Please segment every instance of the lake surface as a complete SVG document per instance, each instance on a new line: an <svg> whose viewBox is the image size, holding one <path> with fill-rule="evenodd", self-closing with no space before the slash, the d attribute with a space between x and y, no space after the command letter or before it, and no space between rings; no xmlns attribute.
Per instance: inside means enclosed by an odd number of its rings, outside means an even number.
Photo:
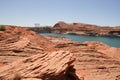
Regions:
<svg viewBox="0 0 120 80"><path fill-rule="evenodd" d="M50 33L40 33L41 35L48 36L48 35L51 36L56 36L65 37L71 40L79 42L92 41L96 41L105 43L113 47L117 47L120 48L120 38L118 37L102 37L98 36L100 37L94 36L86 36L76 35L64 34Z"/></svg>

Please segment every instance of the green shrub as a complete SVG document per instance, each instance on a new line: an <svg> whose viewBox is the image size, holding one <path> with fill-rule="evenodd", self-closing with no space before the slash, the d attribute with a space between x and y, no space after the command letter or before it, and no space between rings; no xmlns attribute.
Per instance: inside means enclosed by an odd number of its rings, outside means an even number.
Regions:
<svg viewBox="0 0 120 80"><path fill-rule="evenodd" d="M6 30L4 25L0 25L0 31L5 31Z"/></svg>

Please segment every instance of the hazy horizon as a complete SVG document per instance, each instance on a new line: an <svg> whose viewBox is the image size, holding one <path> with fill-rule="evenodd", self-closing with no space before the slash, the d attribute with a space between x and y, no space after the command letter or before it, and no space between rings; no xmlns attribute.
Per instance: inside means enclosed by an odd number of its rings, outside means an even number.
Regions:
<svg viewBox="0 0 120 80"><path fill-rule="evenodd" d="M35 23L39 23L42 26L52 26L56 23L60 21L63 21L67 23L74 23L72 22L80 23L84 23L97 25L102 26L120 26L120 15L119 17L120 11L120 0L83 0L58 0L60 1L54 0L0 0L1 5L0 6L1 11L0 20L0 24L14 25L23 26L34 26Z"/></svg>

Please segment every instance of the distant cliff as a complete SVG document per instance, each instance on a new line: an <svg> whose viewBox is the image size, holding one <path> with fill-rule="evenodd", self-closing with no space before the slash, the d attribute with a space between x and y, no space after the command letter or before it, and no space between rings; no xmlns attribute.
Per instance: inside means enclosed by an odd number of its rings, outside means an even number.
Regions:
<svg viewBox="0 0 120 80"><path fill-rule="evenodd" d="M52 27L48 26L46 27L29 27L30 30L40 33L51 33L52 31Z"/></svg>
<svg viewBox="0 0 120 80"><path fill-rule="evenodd" d="M53 28L53 31L57 33L72 34L84 35L99 36L120 36L120 27L119 26L117 27L101 26L93 25L89 24L79 23L70 23L70 24L63 22L59 22L55 24Z"/></svg>
<svg viewBox="0 0 120 80"><path fill-rule="evenodd" d="M53 27L35 27L29 28L32 30L36 32L43 33L43 32L48 33L52 33L53 32L63 34L67 34L80 35L95 36L115 36L120 37L120 26L113 27L107 26L99 26L90 24L80 23L71 23L60 22L56 23Z"/></svg>

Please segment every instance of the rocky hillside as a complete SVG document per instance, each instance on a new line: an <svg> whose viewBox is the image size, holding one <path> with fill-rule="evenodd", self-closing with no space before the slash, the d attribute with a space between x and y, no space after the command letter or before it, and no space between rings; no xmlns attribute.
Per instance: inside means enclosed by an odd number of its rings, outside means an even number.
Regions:
<svg viewBox="0 0 120 80"><path fill-rule="evenodd" d="M78 23L71 23L59 22L55 24L53 28L53 31L57 33L71 34L86 35L102 36L120 36L120 27L119 26L115 27L103 26L99 26L90 24Z"/></svg>

